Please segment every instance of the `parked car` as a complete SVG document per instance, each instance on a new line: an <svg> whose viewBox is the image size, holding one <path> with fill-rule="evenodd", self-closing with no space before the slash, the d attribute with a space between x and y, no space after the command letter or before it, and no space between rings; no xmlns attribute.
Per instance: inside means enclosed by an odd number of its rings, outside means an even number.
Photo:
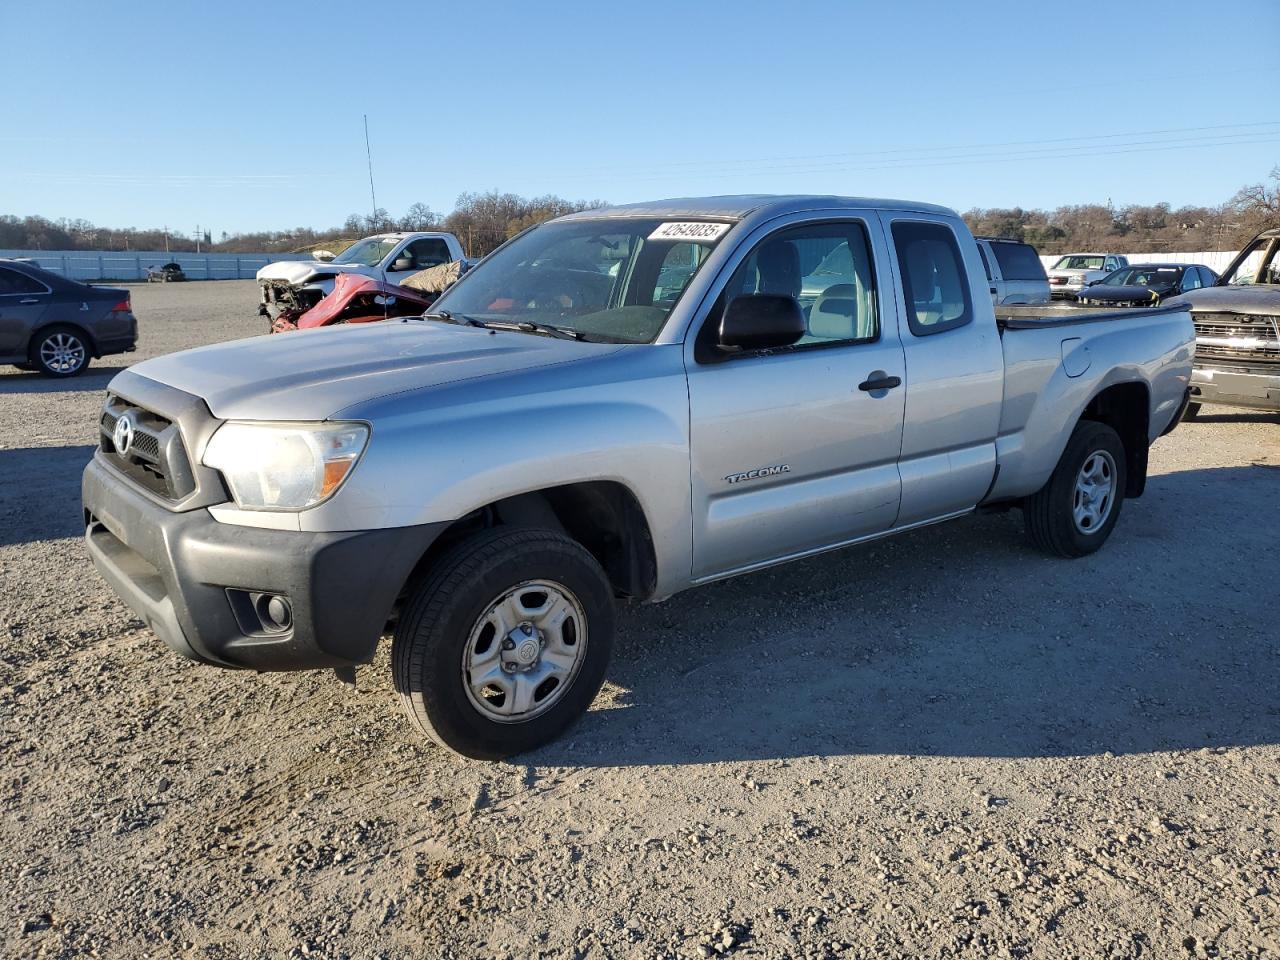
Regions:
<svg viewBox="0 0 1280 960"><path fill-rule="evenodd" d="M260 288L259 314L271 320L282 310L302 312L311 308L333 290L335 278L341 273L355 273L393 284L422 270L465 258L462 246L454 234L441 232L403 232L377 235L356 242L330 261L280 261L263 266L256 275Z"/></svg>
<svg viewBox="0 0 1280 960"><path fill-rule="evenodd" d="M1123 255L1099 253L1074 253L1062 255L1048 271L1048 280L1053 298L1073 300L1089 282L1099 280L1114 271L1128 265L1128 259Z"/></svg>
<svg viewBox="0 0 1280 960"><path fill-rule="evenodd" d="M1186 416L1195 417L1206 403L1276 412L1280 410L1280 226L1260 233L1235 257L1214 286L1205 286L1165 302L1190 306L1197 333L1195 367L1192 377L1192 400Z"/></svg>
<svg viewBox="0 0 1280 960"><path fill-rule="evenodd" d="M147 269L146 278L148 282L183 282L187 279L182 267L176 262L170 262L159 266L152 266Z"/></svg>
<svg viewBox="0 0 1280 960"><path fill-rule="evenodd" d="M1102 279L1088 284L1078 295L1079 303L1096 306L1125 307L1148 307L1156 305L1166 298L1216 283L1217 275L1207 267L1193 264L1157 263L1128 266L1112 272Z"/></svg>
<svg viewBox="0 0 1280 960"><path fill-rule="evenodd" d="M1051 293L1046 273L1035 248L1028 244L1012 239L992 237L975 237L994 304L1045 304L1051 302Z"/></svg>
<svg viewBox="0 0 1280 960"><path fill-rule="evenodd" d="M1186 308L1122 311L991 305L976 244L958 214L936 205L823 197L749 197L667 200L571 214L519 234L460 279L420 318L224 343L148 360L113 378L101 417L101 442L82 478L88 550L102 576L172 649L203 663L264 670L334 667L350 678L393 623L393 680L411 720L442 745L470 757L497 758L545 744L587 709L603 681L613 641L616 597L652 602L697 585L988 509L1021 507L1030 541L1050 554L1076 558L1099 550L1114 529L1124 500L1144 493L1148 445L1176 424L1186 401L1194 334ZM827 286L803 305L804 282L825 262Z"/></svg>
<svg viewBox="0 0 1280 960"><path fill-rule="evenodd" d="M357 274L341 274L336 279L334 290L315 306L293 319L287 312L277 316L270 329L270 333L276 333L349 323L356 324L422 314L437 298L406 287L390 284Z"/></svg>
<svg viewBox="0 0 1280 960"><path fill-rule="evenodd" d="M0 362L54 377L73 377L83 372L94 358L135 350L137 339L137 322L132 312L129 291L120 288L92 286L62 277L25 261L0 259Z"/></svg>

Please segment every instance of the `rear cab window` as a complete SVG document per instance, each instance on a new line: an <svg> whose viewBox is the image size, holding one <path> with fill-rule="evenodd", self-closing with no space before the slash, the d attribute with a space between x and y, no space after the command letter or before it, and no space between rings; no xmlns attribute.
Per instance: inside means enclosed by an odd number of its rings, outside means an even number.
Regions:
<svg viewBox="0 0 1280 960"><path fill-rule="evenodd" d="M1033 248L1027 244L1006 242L993 242L991 246L1002 274L1005 280L1026 280L1045 281L1047 277L1041 261Z"/></svg>
<svg viewBox="0 0 1280 960"><path fill-rule="evenodd" d="M954 232L944 224L924 221L896 220L891 227L903 288L904 301L909 328L915 336L933 335L961 327L971 322L974 315L970 290L960 249Z"/></svg>

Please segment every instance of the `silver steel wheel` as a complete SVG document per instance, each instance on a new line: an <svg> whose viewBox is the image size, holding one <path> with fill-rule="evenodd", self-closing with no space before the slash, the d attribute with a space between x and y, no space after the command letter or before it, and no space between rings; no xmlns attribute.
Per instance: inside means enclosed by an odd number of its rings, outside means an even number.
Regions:
<svg viewBox="0 0 1280 960"><path fill-rule="evenodd" d="M46 338L40 345L39 354L42 364L50 371L62 374L75 373L86 361L86 349L84 343L75 334L64 332L57 332Z"/></svg>
<svg viewBox="0 0 1280 960"><path fill-rule="evenodd" d="M586 617L580 601L567 587L553 581L533 580L520 584L494 600L475 623L462 654L462 680L472 705L488 719L508 723L525 722L549 710L570 688L584 660L588 638Z"/></svg>
<svg viewBox="0 0 1280 960"><path fill-rule="evenodd" d="M1116 466L1111 454L1103 450L1096 450L1086 458L1077 476L1074 492L1073 507L1073 518L1076 529L1084 535L1095 533L1104 525L1113 508L1115 500Z"/></svg>

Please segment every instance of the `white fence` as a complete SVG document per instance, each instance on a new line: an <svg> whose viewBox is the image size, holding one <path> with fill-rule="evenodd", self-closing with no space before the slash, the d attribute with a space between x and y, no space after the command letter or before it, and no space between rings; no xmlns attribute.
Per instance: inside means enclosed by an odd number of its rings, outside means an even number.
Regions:
<svg viewBox="0 0 1280 960"><path fill-rule="evenodd" d="M1155 253L1151 252L1127 253L1120 251L1103 251L1124 255L1131 264L1152 263L1186 263L1206 266L1220 274L1230 263L1239 251L1220 251L1173 253ZM1059 259L1061 255L1039 255L1047 271Z"/></svg>
<svg viewBox="0 0 1280 960"><path fill-rule="evenodd" d="M0 258L20 258L29 260L44 269L75 280L145 280L147 269L171 262L179 263L188 280L252 279L260 268L268 263L283 260L310 260L309 254L227 253L196 254L192 253L170 253L163 251L84 251L0 250Z"/></svg>

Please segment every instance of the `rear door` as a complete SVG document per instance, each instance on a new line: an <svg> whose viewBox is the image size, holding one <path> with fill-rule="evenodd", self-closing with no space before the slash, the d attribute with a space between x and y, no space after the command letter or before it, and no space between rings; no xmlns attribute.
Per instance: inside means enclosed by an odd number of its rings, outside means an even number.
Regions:
<svg viewBox="0 0 1280 960"><path fill-rule="evenodd" d="M901 527L966 511L981 501L995 478L995 444L1003 399L1003 353L990 300L981 294L983 273L976 246L963 227L940 216L911 213L881 213L895 249L894 264L899 278L893 289L901 297L902 335L908 384L899 467L902 480L902 500L896 524Z"/></svg>
<svg viewBox="0 0 1280 960"><path fill-rule="evenodd" d="M52 299L52 290L45 283L16 269L0 266L0 358L4 357L25 359L29 337L47 310Z"/></svg>
<svg viewBox="0 0 1280 960"><path fill-rule="evenodd" d="M839 216L796 215L757 229L725 268L713 302L692 326L685 353L689 387L694 580L704 580L886 531L896 520L900 498L899 457L906 383L887 249L875 214L841 211ZM783 349L728 353L717 345L718 320L729 298L756 293L795 295L806 317L807 333L796 345Z"/></svg>

